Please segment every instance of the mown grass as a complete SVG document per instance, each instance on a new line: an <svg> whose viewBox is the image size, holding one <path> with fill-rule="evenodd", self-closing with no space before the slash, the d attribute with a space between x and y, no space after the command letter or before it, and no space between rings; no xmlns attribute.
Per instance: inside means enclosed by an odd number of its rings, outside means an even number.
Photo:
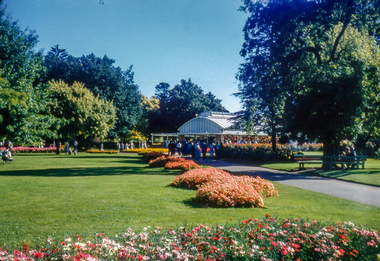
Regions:
<svg viewBox="0 0 380 261"><path fill-rule="evenodd" d="M0 166L0 245L6 244L15 246L23 243L36 244L43 242L49 236L62 239L65 235L80 235L91 238L96 232L111 235L124 232L128 227L139 229L145 226L154 226L171 227L189 224L226 224L231 218L235 221L251 218L259 218L267 214L284 218L301 218L313 220L336 221L349 221L380 231L380 213L379 208L275 183L275 187L279 190L279 197L265 199L265 208L260 209L234 208L219 209L215 208L204 208L194 201L196 191L169 186L173 179L183 172L176 170L165 170L161 168L149 168L146 162L139 157L125 154L109 155L99 155L79 153L77 157L51 154L16 156L13 163Z"/></svg>

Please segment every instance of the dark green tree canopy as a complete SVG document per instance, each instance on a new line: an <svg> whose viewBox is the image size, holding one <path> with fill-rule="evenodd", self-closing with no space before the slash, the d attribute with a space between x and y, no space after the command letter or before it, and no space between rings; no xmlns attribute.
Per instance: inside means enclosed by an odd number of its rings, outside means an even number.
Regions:
<svg viewBox="0 0 380 261"><path fill-rule="evenodd" d="M180 84L177 84L174 88L170 89L170 85L166 83L161 83L156 86L156 93L155 97L159 99L159 109L152 113L149 119L151 124L152 132L176 132L180 126L200 113L204 111L211 111L228 112L221 104L221 100L217 98L210 92L205 95L201 87L194 83L190 80L181 80Z"/></svg>
<svg viewBox="0 0 380 261"><path fill-rule="evenodd" d="M71 86L74 82L81 82L96 95L100 95L100 97L109 101L113 101L113 103L116 108L118 119L113 130L110 131L110 137L119 137L123 139L133 128L133 127L139 120L142 114L141 99L140 93L138 87L133 78L134 74L131 67L124 71L119 67L114 66L115 61L105 56L102 58L97 57L93 54L77 58L67 54L64 49L59 49L59 46L54 46L45 58L45 65L49 68L45 77L45 81L56 80L62 80Z"/></svg>
<svg viewBox="0 0 380 261"><path fill-rule="evenodd" d="M292 0L260 1L253 3L247 0L243 2L242 10L250 14L244 28L245 40L241 53L245 60L238 73L241 84L239 95L245 105L245 119L263 118L271 122L283 119L275 124L282 126L295 137L301 133L311 138L319 138L325 145L325 154L332 154L332 144L339 144L339 139L349 134L354 135L359 129L358 124L364 125L357 118L362 118L367 98L377 94L369 86L379 86L378 77L379 69L376 62L378 54L377 41L379 29L380 2L372 0L328 0L324 1Z"/></svg>

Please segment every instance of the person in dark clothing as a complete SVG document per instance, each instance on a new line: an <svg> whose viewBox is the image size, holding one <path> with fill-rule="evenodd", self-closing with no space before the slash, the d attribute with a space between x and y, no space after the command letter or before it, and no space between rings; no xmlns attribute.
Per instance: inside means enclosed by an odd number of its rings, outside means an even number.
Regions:
<svg viewBox="0 0 380 261"><path fill-rule="evenodd" d="M219 141L218 141L215 146L215 150L216 158L217 161L220 161L221 157L221 145Z"/></svg>
<svg viewBox="0 0 380 261"><path fill-rule="evenodd" d="M170 155L174 157L175 155L176 147L176 143L173 141L171 141L169 145L169 151Z"/></svg>
<svg viewBox="0 0 380 261"><path fill-rule="evenodd" d="M191 154L192 158L195 158L195 146L193 142L191 144Z"/></svg>
<svg viewBox="0 0 380 261"><path fill-rule="evenodd" d="M206 142L203 141L201 145L201 148L203 156L203 160L206 160L206 155L208 146L207 146Z"/></svg>

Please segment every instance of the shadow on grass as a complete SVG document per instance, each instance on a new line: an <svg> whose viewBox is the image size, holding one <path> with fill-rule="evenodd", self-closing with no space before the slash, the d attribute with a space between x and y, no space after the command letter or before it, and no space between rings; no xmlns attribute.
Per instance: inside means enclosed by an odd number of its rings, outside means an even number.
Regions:
<svg viewBox="0 0 380 261"><path fill-rule="evenodd" d="M193 198L185 200L183 202L184 206L185 205L192 208L205 208L209 207L205 205L200 203L196 198Z"/></svg>
<svg viewBox="0 0 380 261"><path fill-rule="evenodd" d="M338 177L343 177L351 175L377 175L379 174L379 170L371 170L373 171L366 170L362 171L358 170L357 171L345 170L336 170L338 171L331 172L331 171L324 173L325 172L319 173L324 176L337 178Z"/></svg>
<svg viewBox="0 0 380 261"><path fill-rule="evenodd" d="M4 172L0 172L0 176L28 176L51 177L67 177L90 176L105 176L128 175L162 175L175 176L179 174L174 171L162 169L156 171L153 169L144 167L114 167L92 168L61 168L53 169L31 170L17 170Z"/></svg>
<svg viewBox="0 0 380 261"><path fill-rule="evenodd" d="M127 159L140 159L142 158L138 156L128 155L125 156L116 154L93 155L88 155L84 156L80 155L74 156L76 155L67 155L61 154L59 155L55 154L39 153L21 154L17 153L16 155L15 153L15 157L34 156L51 156L51 158L64 158L77 159L81 159L86 158L84 159L99 158L110 158L108 157Z"/></svg>
<svg viewBox="0 0 380 261"><path fill-rule="evenodd" d="M229 209L236 208L247 208L252 209L252 207L246 207L242 206L234 207L223 207L211 206L205 203L199 202L196 198L193 198L185 200L183 202L184 206L185 205L192 208L205 208L220 209L224 209L231 208ZM269 208L263 207L261 208L263 209L267 209Z"/></svg>

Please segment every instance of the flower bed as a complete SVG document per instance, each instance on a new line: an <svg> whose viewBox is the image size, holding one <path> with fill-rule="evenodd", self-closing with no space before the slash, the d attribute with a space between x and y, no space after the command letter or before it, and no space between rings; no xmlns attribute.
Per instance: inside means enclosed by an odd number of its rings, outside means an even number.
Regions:
<svg viewBox="0 0 380 261"><path fill-rule="evenodd" d="M191 160L183 159L185 158L180 158L170 157L170 160L165 164L164 168L167 169L181 169L188 170L198 168L200 167L200 165Z"/></svg>
<svg viewBox="0 0 380 261"><path fill-rule="evenodd" d="M28 147L19 146L15 147L12 147L12 152L15 153L55 153L56 151L56 147L50 147L40 148ZM0 150L5 150L5 147L0 147ZM64 148L60 148L60 151L63 151Z"/></svg>
<svg viewBox="0 0 380 261"><path fill-rule="evenodd" d="M224 145L223 149L223 153L225 157L254 160L267 160L273 158L291 158L293 152L290 146L285 145L277 144L277 149L272 151L272 144L230 144L228 145Z"/></svg>
<svg viewBox="0 0 380 261"><path fill-rule="evenodd" d="M196 196L197 200L206 206L227 207L263 207L264 203L263 198L278 195L278 191L274 188L273 184L264 180L259 177L255 178L248 176L234 176L220 169L212 168L210 167L191 170L177 177L172 183L175 186L179 187L196 188L197 190Z"/></svg>
<svg viewBox="0 0 380 261"><path fill-rule="evenodd" d="M169 156L164 155L162 156L161 156L155 159L149 161L149 167L164 167L166 163L170 160L169 157Z"/></svg>
<svg viewBox="0 0 380 261"><path fill-rule="evenodd" d="M145 149L139 148L134 148L136 149L123 150L126 152L132 152L141 154L150 153L160 153L165 154L163 153L168 153L168 149L162 148L149 148Z"/></svg>
<svg viewBox="0 0 380 261"><path fill-rule="evenodd" d="M149 166L152 167L163 167L167 169L183 169L188 170L190 169L199 167L199 165L195 163L195 162L191 160L187 160L183 158L178 158L170 156L162 155L164 156L157 157L157 158L150 161L149 162Z"/></svg>
<svg viewBox="0 0 380 261"><path fill-rule="evenodd" d="M120 152L116 150L88 150L85 152L90 153L94 153L109 154L116 154Z"/></svg>
<svg viewBox="0 0 380 261"><path fill-rule="evenodd" d="M379 260L380 238L377 231L364 229L349 222L325 225L316 221L309 222L296 219L285 219L281 220L267 216L261 220L255 219L244 220L240 223L211 227L203 225L163 229L159 227L148 227L136 232L129 228L123 235L118 235L113 238L107 237L103 234L97 234L93 240L84 240L78 235L61 240L47 239L45 244L37 249L30 249L26 242L17 249L0 248L0 260L118 260L259 260L265 261L284 260L309 260L313 261L328 260Z"/></svg>
<svg viewBox="0 0 380 261"><path fill-rule="evenodd" d="M197 169L190 170L181 175L177 177L176 178L172 183L174 186L187 188L192 189L197 189L202 185L208 182L215 180L222 180L226 179L227 176L230 176L230 174L221 169L210 167L209 168L205 168Z"/></svg>
<svg viewBox="0 0 380 261"><path fill-rule="evenodd" d="M298 147L299 150L304 151L323 151L323 144L320 143L320 144L305 143Z"/></svg>
<svg viewBox="0 0 380 261"><path fill-rule="evenodd" d="M158 158L163 156L167 157L167 155L162 153L153 152L150 152L146 153L140 153L138 154L143 156L141 157L149 162L152 160L154 160Z"/></svg>

